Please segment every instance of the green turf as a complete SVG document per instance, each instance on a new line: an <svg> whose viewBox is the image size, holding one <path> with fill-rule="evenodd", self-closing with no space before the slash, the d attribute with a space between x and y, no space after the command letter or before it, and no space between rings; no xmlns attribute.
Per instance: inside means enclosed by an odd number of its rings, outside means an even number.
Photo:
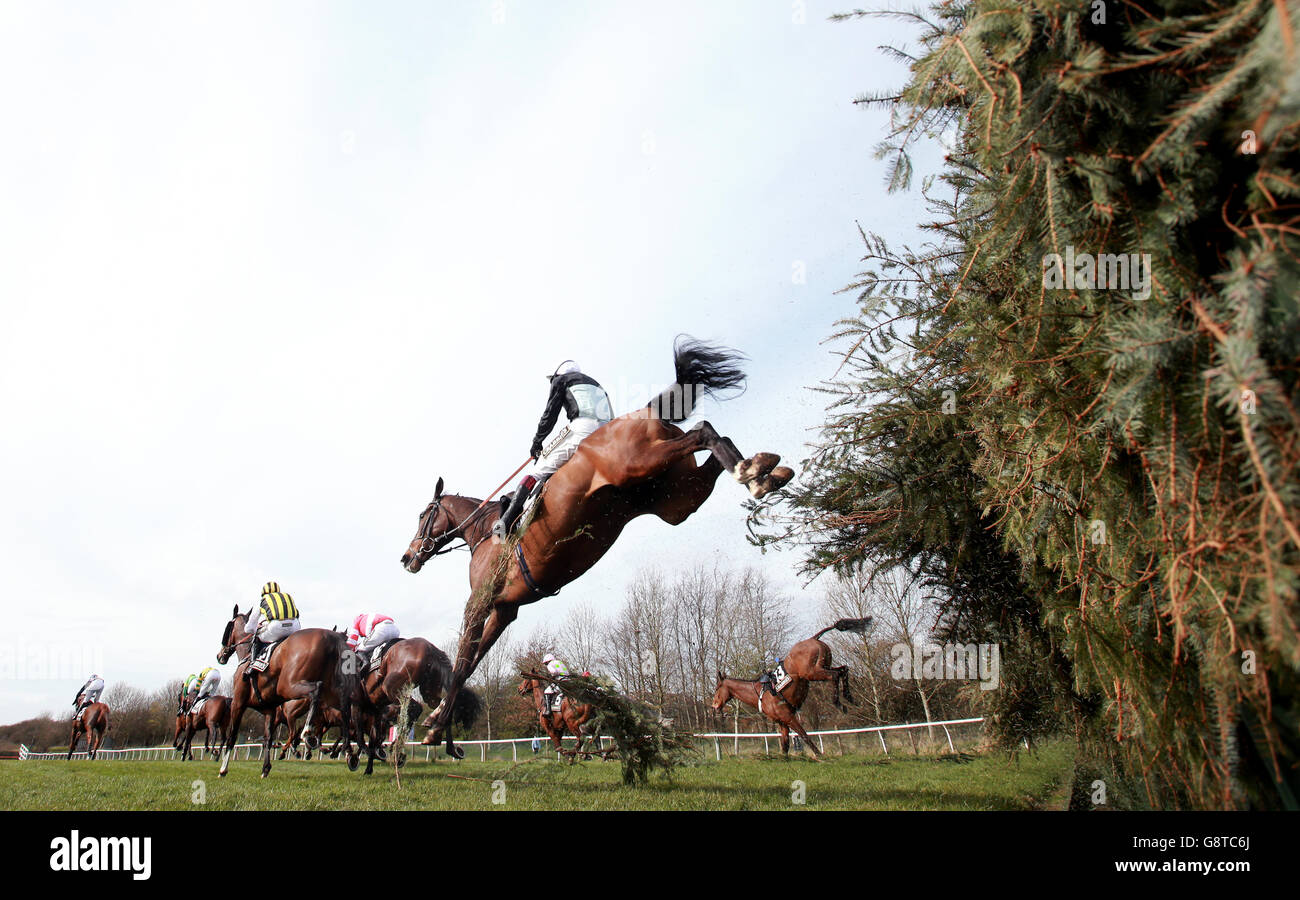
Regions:
<svg viewBox="0 0 1300 900"><path fill-rule="evenodd" d="M400 791L388 766L368 778L331 762L277 761L269 778L261 780L259 761L235 761L227 778L219 779L215 762L34 761L0 763L0 809L280 809L733 810L766 809L982 810L1054 808L1072 771L1073 744L1055 741L1013 761L999 752L967 758L844 756L824 760L765 758L707 760L677 770L670 782L657 774L648 786L624 787L618 763L593 761L570 766L550 758L532 758L520 763L467 761L413 761L402 771ZM804 805L793 803L794 781L806 784ZM193 802L201 779L204 803ZM504 780L504 794L491 783Z"/></svg>

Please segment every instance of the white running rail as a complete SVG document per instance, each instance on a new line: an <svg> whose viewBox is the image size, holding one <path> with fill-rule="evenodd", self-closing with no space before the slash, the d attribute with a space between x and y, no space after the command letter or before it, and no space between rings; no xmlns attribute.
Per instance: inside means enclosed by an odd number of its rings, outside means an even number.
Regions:
<svg viewBox="0 0 1300 900"><path fill-rule="evenodd" d="M849 729L810 731L809 736L819 738L820 749L824 750L824 737L876 733L883 751L888 756L889 749L885 739L885 732L941 728L944 732L950 751L956 753L949 726L967 725L985 722L983 717L952 720L910 723ZM179 751L169 746L145 748L99 749L97 756L107 759L150 760L179 759ZM731 740L738 753L740 740L763 740L766 752L770 739L779 738L778 732L734 733L702 733L693 735L696 739L713 741L716 759L721 760L721 740ZM531 745L535 739L539 741L539 750L549 750L549 738L515 738L513 739L469 740L457 742L460 747L479 746L481 760L485 762L488 746L511 744L512 759L518 761L520 744ZM232 759L248 759L261 759L262 742L235 744ZM25 759L32 760L64 759L67 752L42 753L28 751ZM433 746L407 740L406 747L425 747L425 760L431 759ZM612 738L602 735L598 742L603 749ZM73 753L73 759L86 759L88 754L84 751ZM314 756L318 761L327 757L318 751ZM203 759L202 751L195 751L195 760Z"/></svg>

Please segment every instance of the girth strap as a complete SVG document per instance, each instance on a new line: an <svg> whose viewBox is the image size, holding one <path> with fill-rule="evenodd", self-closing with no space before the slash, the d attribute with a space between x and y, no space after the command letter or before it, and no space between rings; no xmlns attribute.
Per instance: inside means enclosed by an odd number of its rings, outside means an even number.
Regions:
<svg viewBox="0 0 1300 900"><path fill-rule="evenodd" d="M522 541L515 543L515 553L516 559L525 582L528 587L539 599L544 597L553 596L559 593L559 591L550 592L546 592L541 589L535 581L523 555L522 546Z"/></svg>

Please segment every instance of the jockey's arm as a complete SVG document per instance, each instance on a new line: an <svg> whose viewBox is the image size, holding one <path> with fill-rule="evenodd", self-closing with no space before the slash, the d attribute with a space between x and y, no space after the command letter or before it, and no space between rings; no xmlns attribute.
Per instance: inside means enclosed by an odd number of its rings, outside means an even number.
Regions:
<svg viewBox="0 0 1300 900"><path fill-rule="evenodd" d="M258 624L261 616L261 606L259 604L254 606L245 625L244 631L246 635L255 633Z"/></svg>
<svg viewBox="0 0 1300 900"><path fill-rule="evenodd" d="M531 447L530 455L538 459L544 442L553 429L563 408L566 388L564 382L559 377L552 380L547 404L541 419Z"/></svg>

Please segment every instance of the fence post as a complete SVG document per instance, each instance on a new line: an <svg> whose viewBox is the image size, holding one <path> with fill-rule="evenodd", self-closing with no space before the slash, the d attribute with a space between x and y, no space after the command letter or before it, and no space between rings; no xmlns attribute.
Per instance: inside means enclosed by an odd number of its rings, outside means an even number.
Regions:
<svg viewBox="0 0 1300 900"><path fill-rule="evenodd" d="M887 757L888 755L888 749L884 738L884 734L883 729L876 731L879 738L884 752Z"/></svg>
<svg viewBox="0 0 1300 900"><path fill-rule="evenodd" d="M720 761L720 743L718 738L714 738L715 748L715 753L716 761Z"/></svg>
<svg viewBox="0 0 1300 900"><path fill-rule="evenodd" d="M955 755L955 750L951 736L948 729L946 725L942 725L943 728L948 741L951 753Z"/></svg>

